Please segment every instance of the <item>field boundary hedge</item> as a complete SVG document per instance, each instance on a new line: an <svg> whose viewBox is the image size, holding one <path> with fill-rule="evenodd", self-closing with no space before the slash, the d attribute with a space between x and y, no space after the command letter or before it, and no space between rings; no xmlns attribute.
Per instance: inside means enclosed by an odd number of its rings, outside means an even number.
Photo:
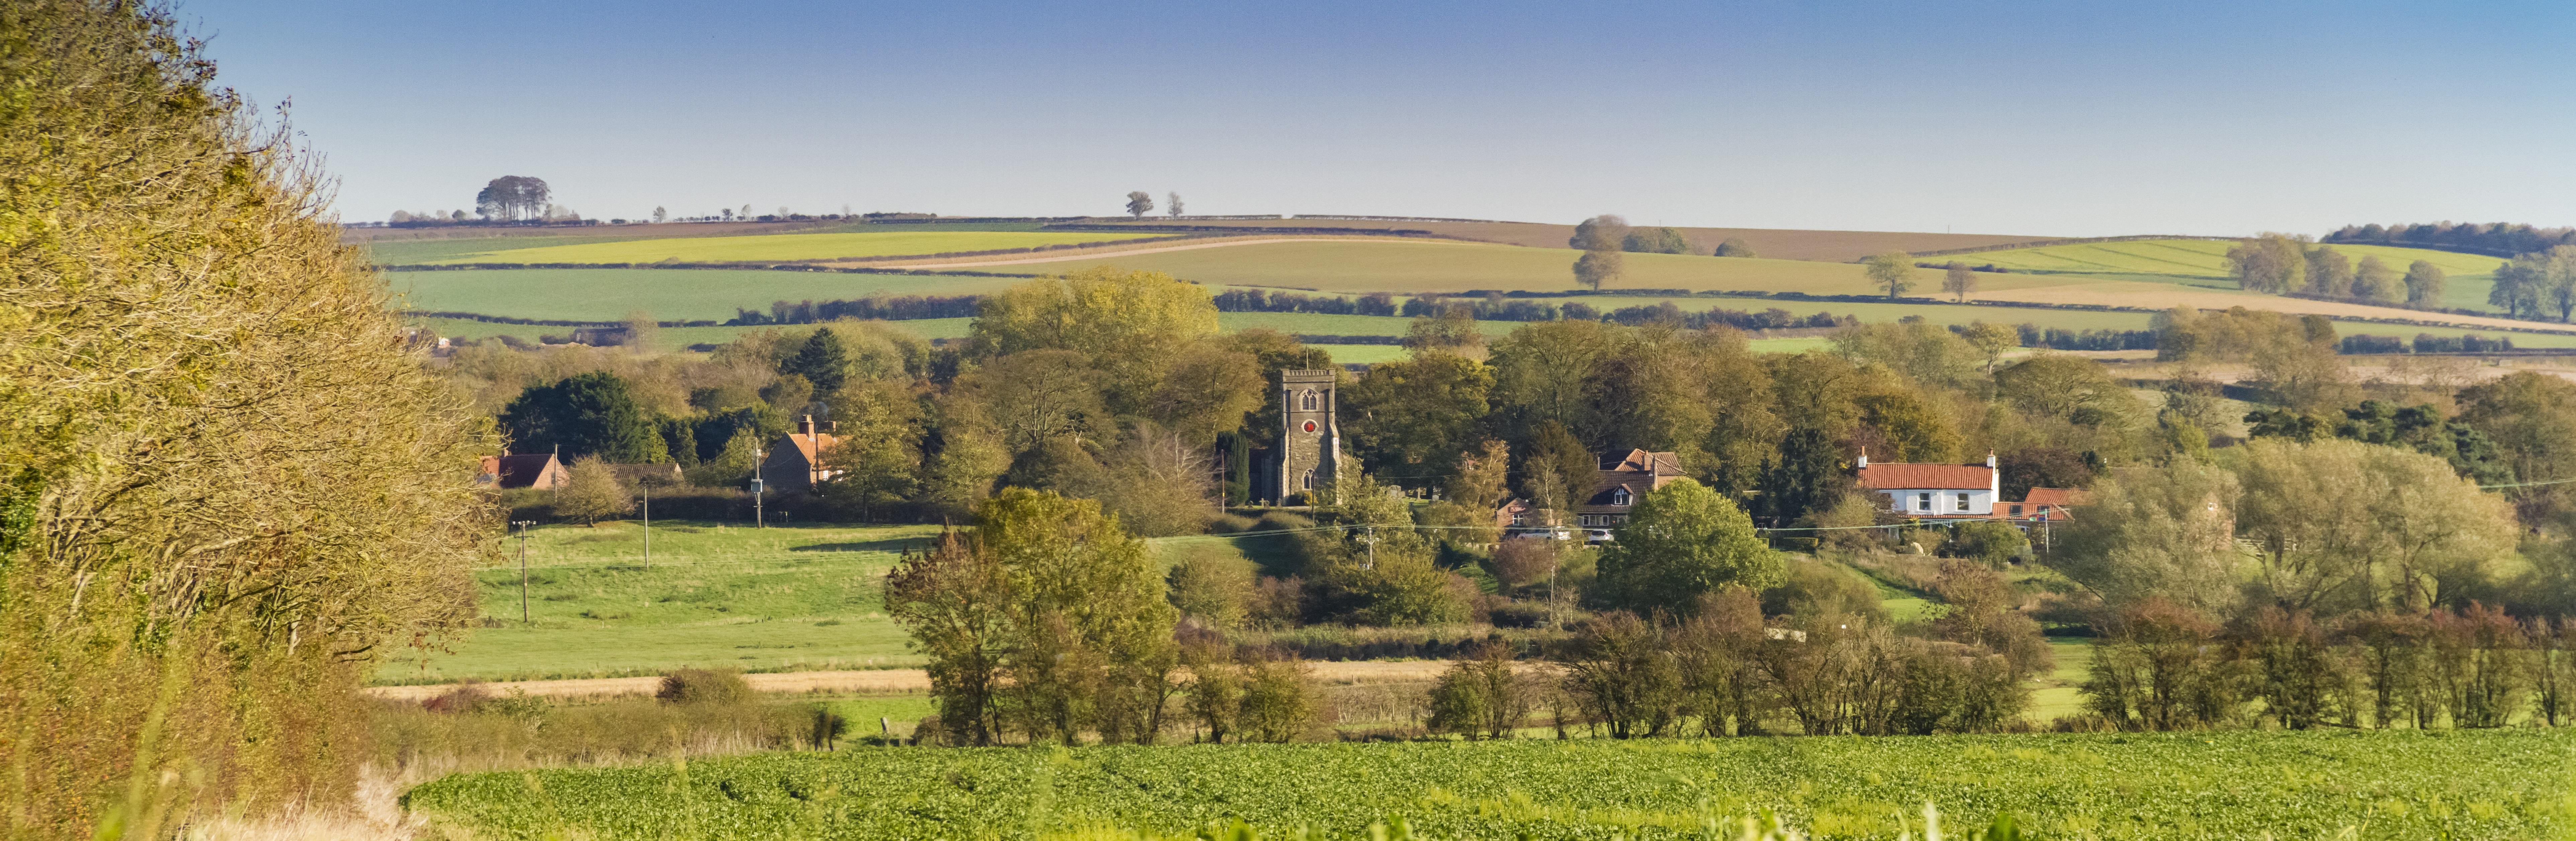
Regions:
<svg viewBox="0 0 2576 841"><path fill-rule="evenodd" d="M2168 234L2164 235L2129 235L2105 237L2056 239L1939 250L1915 253L1909 256L1918 258L2040 248L2064 245L2179 239L2184 240L2221 241L2241 239L2240 237Z"/></svg>

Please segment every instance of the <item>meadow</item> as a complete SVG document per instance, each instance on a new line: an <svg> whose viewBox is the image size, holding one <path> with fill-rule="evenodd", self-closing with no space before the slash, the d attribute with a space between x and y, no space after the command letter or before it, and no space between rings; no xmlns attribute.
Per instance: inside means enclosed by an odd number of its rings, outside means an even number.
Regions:
<svg viewBox="0 0 2576 841"><path fill-rule="evenodd" d="M2520 839L2555 837L2571 828L2570 744L2552 730L2222 733L2131 734L1449 742L1131 747L938 749L880 748L766 754L635 767L454 775L413 789L403 799L444 831L484 839L843 838L1098 838L1110 827L1184 836L1213 822L1241 819L1277 838L1303 826L1313 838L1383 838L1368 825L1402 818L1419 838L1715 838L1736 819L1773 809L1819 839L1882 838L1921 831L1924 804L1937 804L1953 833L2009 811L2035 837L2117 839L2213 838Z"/></svg>
<svg viewBox="0 0 2576 841"><path fill-rule="evenodd" d="M754 529L743 523L656 522L652 529L652 561L644 559L644 530L637 521L609 521L596 526L546 526L532 529L528 540L527 620L523 623L517 539L504 537L496 549L500 563L474 574L483 622L444 650L403 653L378 667L378 684L654 675L685 666L781 671L918 665L900 631L882 614L881 579L901 551L935 535L938 527L808 525L779 522L774 509L771 529Z"/></svg>
<svg viewBox="0 0 2576 841"><path fill-rule="evenodd" d="M771 302L862 298L874 294L944 296L991 294L1027 280L1013 277L931 276L791 271L700 269L509 269L387 272L383 274L396 305L430 312L464 312L532 319L610 321L640 309L663 321L727 320L743 308L767 313Z"/></svg>
<svg viewBox="0 0 2576 841"><path fill-rule="evenodd" d="M639 263L652 262L807 261L890 256L908 256L1120 241L1168 234L1134 233L1005 231L902 230L772 234L738 236L658 238L598 242L509 247L480 252L450 253L424 262L436 264L471 263Z"/></svg>

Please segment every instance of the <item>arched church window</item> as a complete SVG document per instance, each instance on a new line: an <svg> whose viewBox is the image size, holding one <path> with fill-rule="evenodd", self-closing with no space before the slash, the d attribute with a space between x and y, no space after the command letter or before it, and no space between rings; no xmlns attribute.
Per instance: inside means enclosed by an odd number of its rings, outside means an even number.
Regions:
<svg viewBox="0 0 2576 841"><path fill-rule="evenodd" d="M1316 473L1312 470L1306 470L1301 477L1301 488L1311 490L1316 487Z"/></svg>
<svg viewBox="0 0 2576 841"><path fill-rule="evenodd" d="M1309 389L1301 394L1300 401L1301 411L1315 411L1319 409L1319 397L1316 391Z"/></svg>

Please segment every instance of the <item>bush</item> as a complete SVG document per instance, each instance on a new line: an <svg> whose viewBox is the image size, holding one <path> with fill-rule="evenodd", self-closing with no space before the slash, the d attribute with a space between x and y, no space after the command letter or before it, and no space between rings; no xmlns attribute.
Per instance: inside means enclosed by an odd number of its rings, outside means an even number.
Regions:
<svg viewBox="0 0 2576 841"><path fill-rule="evenodd" d="M1431 732L1460 733L1470 738L1507 738L1528 718L1536 698L1536 681L1516 669L1512 648L1491 643L1479 646L1468 659L1457 660L1442 675L1427 697L1428 714L1426 725Z"/></svg>
<svg viewBox="0 0 2576 841"><path fill-rule="evenodd" d="M738 671L699 669L678 669L664 676L655 697L663 702L674 704L731 706L745 704L756 696Z"/></svg>
<svg viewBox="0 0 2576 841"><path fill-rule="evenodd" d="M1762 598L1763 613L1771 616L1837 614L1866 617L1883 623L1886 617L1876 586L1864 577L1838 564L1827 561L1810 559L1786 563L1786 579L1781 585L1764 592Z"/></svg>
<svg viewBox="0 0 2576 841"><path fill-rule="evenodd" d="M2008 524L1995 521L1969 521L1954 525L1949 536L1940 546L1939 553L1946 557L1973 560L1994 568L2001 568L2011 561L2029 555L2030 544L2026 536L2018 529Z"/></svg>
<svg viewBox="0 0 2576 841"><path fill-rule="evenodd" d="M1557 570L1560 562L1559 541L1538 539L1509 539L1501 542L1496 548L1488 565L1497 580L1511 590L1533 585L1546 580Z"/></svg>
<svg viewBox="0 0 2576 841"><path fill-rule="evenodd" d="M1255 566L1248 560L1237 557L1198 556L1185 559L1173 567L1167 575L1168 598L1183 615L1194 617L1212 627L1229 630L1243 625L1250 616L1250 606L1256 595Z"/></svg>

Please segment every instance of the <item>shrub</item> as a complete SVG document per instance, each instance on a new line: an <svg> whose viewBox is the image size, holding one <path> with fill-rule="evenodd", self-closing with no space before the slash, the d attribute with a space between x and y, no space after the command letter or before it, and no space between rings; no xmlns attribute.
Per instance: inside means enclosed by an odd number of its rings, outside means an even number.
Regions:
<svg viewBox="0 0 2576 841"><path fill-rule="evenodd" d="M731 706L747 703L756 696L738 671L689 668L676 670L664 676L656 693L657 699L670 704Z"/></svg>
<svg viewBox="0 0 2576 841"><path fill-rule="evenodd" d="M1478 647L1469 658L1458 660L1444 673L1428 696L1428 717L1425 724L1431 731L1463 734L1470 738L1506 738L1528 718L1537 695L1536 680L1515 668L1515 657L1511 647L1489 643Z"/></svg>
<svg viewBox="0 0 2576 841"><path fill-rule="evenodd" d="M1249 607L1256 595L1256 584L1253 563L1240 557L1199 556L1185 559L1173 567L1167 575L1169 600L1186 616L1193 617L1214 628L1231 629L1243 626L1250 613Z"/></svg>
<svg viewBox="0 0 2576 841"><path fill-rule="evenodd" d="M1558 569L1559 561L1558 541L1535 539L1512 539L1501 541L1488 564L1496 579L1507 587L1515 589L1532 585L1544 581Z"/></svg>
<svg viewBox="0 0 2576 841"><path fill-rule="evenodd" d="M1947 539L1942 542L1938 553L1948 557L1972 560L1997 569L2029 553L2030 543L2021 530L2003 522L1979 520L1959 523L1953 526Z"/></svg>

